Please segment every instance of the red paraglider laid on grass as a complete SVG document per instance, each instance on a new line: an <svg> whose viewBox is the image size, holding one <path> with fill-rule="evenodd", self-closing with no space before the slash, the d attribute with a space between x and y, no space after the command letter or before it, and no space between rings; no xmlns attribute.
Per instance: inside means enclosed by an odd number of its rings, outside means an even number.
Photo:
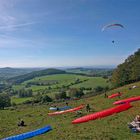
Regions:
<svg viewBox="0 0 140 140"><path fill-rule="evenodd" d="M117 93L113 94L107 97L109 98L113 98L119 96L123 95L121 94L123 93Z"/></svg>
<svg viewBox="0 0 140 140"><path fill-rule="evenodd" d="M62 111L52 112L54 113L48 113L49 116L63 114L68 112L72 112L77 111L85 107L83 106L85 105L80 105L80 106L75 108Z"/></svg>
<svg viewBox="0 0 140 140"><path fill-rule="evenodd" d="M138 97L133 97L121 100L117 101L112 104L116 105L126 103L127 103L140 100L140 96L136 96Z"/></svg>
<svg viewBox="0 0 140 140"><path fill-rule="evenodd" d="M87 122L91 120L93 120L101 118L112 115L113 114L121 112L126 110L132 107L129 103L128 103L121 105L111 108L98 112L84 116L74 120L74 121L71 122L74 124L75 124Z"/></svg>

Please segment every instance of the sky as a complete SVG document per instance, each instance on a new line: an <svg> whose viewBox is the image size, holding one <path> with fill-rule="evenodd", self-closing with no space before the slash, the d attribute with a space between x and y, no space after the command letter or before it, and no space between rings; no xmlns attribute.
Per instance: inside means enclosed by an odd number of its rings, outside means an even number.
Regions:
<svg viewBox="0 0 140 140"><path fill-rule="evenodd" d="M0 67L68 67L73 66L77 67L82 66L94 66L99 67L104 66L108 67L112 66L116 66L124 61L127 57L135 52L140 46L140 15L139 17L140 9L140 0L0 0ZM118 23L122 24L125 28L115 27L109 28L104 31L101 29L106 25L113 23ZM111 43L113 39L116 43Z"/></svg>

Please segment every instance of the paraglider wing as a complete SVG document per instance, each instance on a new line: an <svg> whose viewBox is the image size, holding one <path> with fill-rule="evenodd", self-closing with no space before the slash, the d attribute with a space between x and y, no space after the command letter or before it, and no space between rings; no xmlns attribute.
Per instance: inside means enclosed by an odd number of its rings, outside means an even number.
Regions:
<svg viewBox="0 0 140 140"><path fill-rule="evenodd" d="M62 107L50 107L49 110L54 110L52 111L60 110L61 111L66 110L72 108L69 106L66 106Z"/></svg>
<svg viewBox="0 0 140 140"><path fill-rule="evenodd" d="M52 128L49 124L48 126L46 126L42 128L38 129L28 132L13 136L2 139L3 140L22 140L34 137L35 136L40 135L49 131L53 129Z"/></svg>
<svg viewBox="0 0 140 140"><path fill-rule="evenodd" d="M136 101L140 100L140 96L136 96L138 97L133 97L121 100L117 101L113 103L115 105L127 103Z"/></svg>
<svg viewBox="0 0 140 140"><path fill-rule="evenodd" d="M111 108L98 112L84 116L76 119L72 121L72 124L75 124L87 122L93 120L94 120L105 117L118 113L126 110L132 107L129 103L127 103L125 104L116 106L116 107Z"/></svg>
<svg viewBox="0 0 140 140"><path fill-rule="evenodd" d="M106 25L102 28L102 32L103 31L108 28L112 27L116 27L117 26L123 28L125 27L121 24L115 23L113 24Z"/></svg>
<svg viewBox="0 0 140 140"><path fill-rule="evenodd" d="M122 93L115 93L109 96L108 97L108 98L112 98L122 95Z"/></svg>

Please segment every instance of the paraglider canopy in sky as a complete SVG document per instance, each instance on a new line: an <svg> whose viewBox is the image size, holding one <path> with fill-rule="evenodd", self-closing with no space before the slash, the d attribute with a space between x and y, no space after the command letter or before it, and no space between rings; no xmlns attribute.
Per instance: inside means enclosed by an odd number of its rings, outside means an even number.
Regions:
<svg viewBox="0 0 140 140"><path fill-rule="evenodd" d="M104 31L109 28L115 27L119 27L123 28L125 27L121 24L117 23L112 23L114 24L109 24L104 26L102 29L102 31Z"/></svg>
<svg viewBox="0 0 140 140"><path fill-rule="evenodd" d="M115 29L116 27L116 29L120 28L124 28L125 27L121 24L117 23L111 23L113 24L108 24L103 27L102 30L103 31L104 31L111 28L111 29ZM112 41L113 45L115 42L113 39Z"/></svg>

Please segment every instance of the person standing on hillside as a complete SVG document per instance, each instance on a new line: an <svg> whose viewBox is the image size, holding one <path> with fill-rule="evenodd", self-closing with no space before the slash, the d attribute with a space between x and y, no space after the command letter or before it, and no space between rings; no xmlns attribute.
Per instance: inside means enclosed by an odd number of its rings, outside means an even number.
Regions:
<svg viewBox="0 0 140 140"><path fill-rule="evenodd" d="M104 98L107 98L108 97L106 93L105 91Z"/></svg>
<svg viewBox="0 0 140 140"><path fill-rule="evenodd" d="M19 126L26 126L24 121L22 120L24 119L19 119L18 127Z"/></svg>
<svg viewBox="0 0 140 140"><path fill-rule="evenodd" d="M121 95L121 92L118 92L118 96L120 99Z"/></svg>
<svg viewBox="0 0 140 140"><path fill-rule="evenodd" d="M89 112L90 112L90 108L91 109L89 104L87 104L86 107L86 111Z"/></svg>

